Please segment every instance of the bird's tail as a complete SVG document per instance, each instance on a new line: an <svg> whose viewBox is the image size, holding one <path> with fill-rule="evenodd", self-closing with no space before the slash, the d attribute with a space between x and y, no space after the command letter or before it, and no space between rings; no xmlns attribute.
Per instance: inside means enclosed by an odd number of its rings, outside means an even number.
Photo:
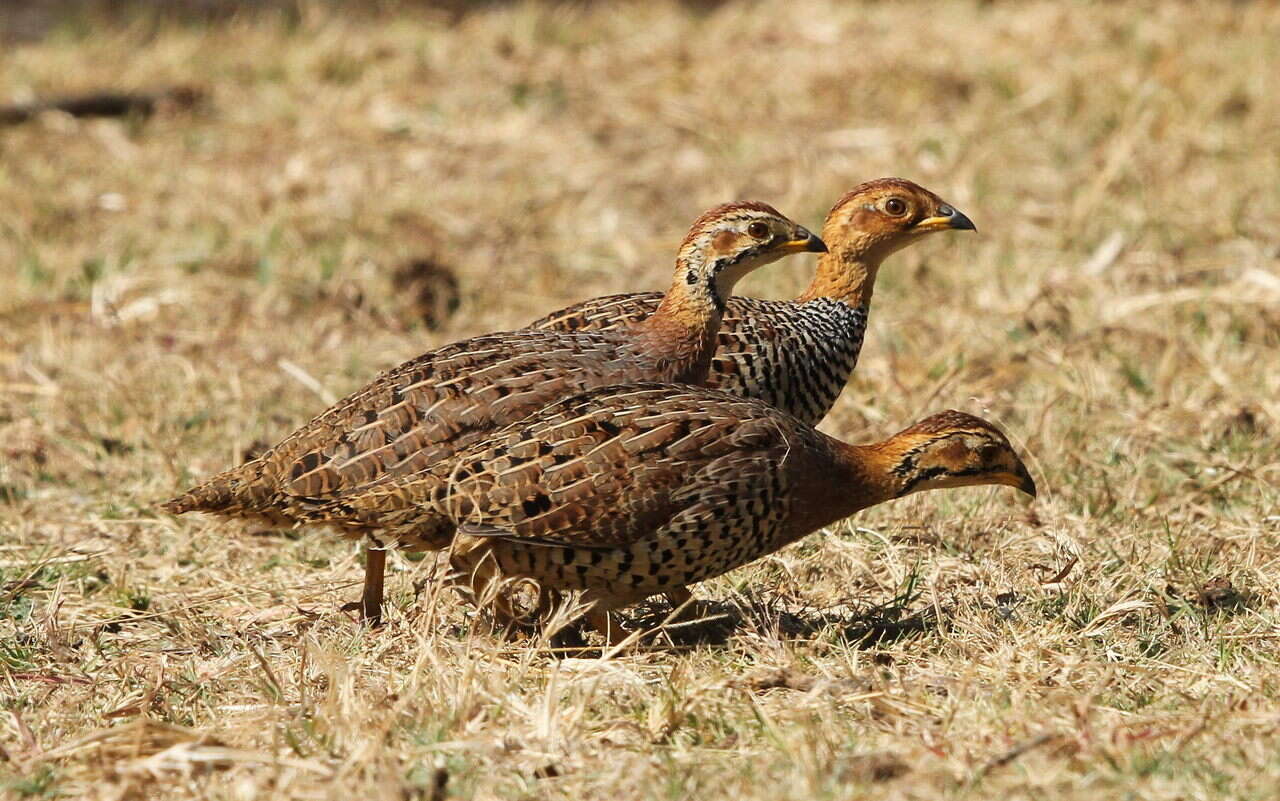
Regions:
<svg viewBox="0 0 1280 801"><path fill-rule="evenodd" d="M237 467L218 474L183 494L160 504L160 508L172 514L181 514L196 511L233 516L258 516L266 510L270 493L259 481L262 464L257 460L252 460Z"/></svg>

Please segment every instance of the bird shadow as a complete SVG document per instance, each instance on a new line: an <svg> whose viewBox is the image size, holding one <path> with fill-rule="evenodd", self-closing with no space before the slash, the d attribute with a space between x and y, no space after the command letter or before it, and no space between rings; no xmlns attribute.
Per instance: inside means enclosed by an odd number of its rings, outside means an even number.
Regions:
<svg viewBox="0 0 1280 801"><path fill-rule="evenodd" d="M641 632L637 644L649 651L680 650L695 647L725 647L736 637L753 636L792 641L821 640L845 643L858 648L869 648L886 645L933 631L943 625L943 619L932 606L911 612L900 597L883 604L844 605L827 608L816 608L774 596L747 592L738 594L730 600L694 600L678 612L666 600L652 599L632 608L624 623L629 632ZM551 637L552 648L583 656L602 651L582 626L568 626Z"/></svg>

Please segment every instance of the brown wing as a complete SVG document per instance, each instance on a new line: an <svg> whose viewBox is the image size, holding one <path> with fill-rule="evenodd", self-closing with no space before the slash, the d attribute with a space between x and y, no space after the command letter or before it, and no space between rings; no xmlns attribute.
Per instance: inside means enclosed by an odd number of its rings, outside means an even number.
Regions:
<svg viewBox="0 0 1280 801"><path fill-rule="evenodd" d="M657 292L618 294L598 297L563 308L530 324L527 328L564 331L609 330L623 327L642 321L651 315L660 305L663 295Z"/></svg>
<svg viewBox="0 0 1280 801"><path fill-rule="evenodd" d="M460 524L479 525L522 540L596 547L624 545L650 533L717 491L690 481L708 468L729 487L735 464L779 452L797 423L757 403L700 388L647 384L592 390L551 406L457 455L454 461L402 479L387 479L336 500L351 519L376 520L389 529L413 527L419 519L441 514Z"/></svg>
<svg viewBox="0 0 1280 801"><path fill-rule="evenodd" d="M385 477L413 474L462 450L496 428L519 419L555 399L588 387L652 376L649 368L631 354L622 337L535 331L522 331L478 337L440 349L395 368L313 420L263 456L263 479L289 495L311 500L334 496Z"/></svg>
<svg viewBox="0 0 1280 801"><path fill-rule="evenodd" d="M171 511L212 510L243 514L291 504L290 497L324 499L384 476L410 474L477 441L480 431L512 421L552 400L590 386L660 378L653 370L608 360L626 348L611 339L607 355L599 350L601 329L620 329L648 315L661 299L656 292L603 297L561 310L533 324L542 329L477 338L418 358L385 375L302 428L261 459L218 476L167 505ZM707 385L744 397L758 398L815 426L834 403L857 362L867 311L826 299L800 303L734 297L729 300ZM504 376L482 391L462 383L497 372ZM595 345L572 341L584 336ZM553 345L541 337L561 338Z"/></svg>

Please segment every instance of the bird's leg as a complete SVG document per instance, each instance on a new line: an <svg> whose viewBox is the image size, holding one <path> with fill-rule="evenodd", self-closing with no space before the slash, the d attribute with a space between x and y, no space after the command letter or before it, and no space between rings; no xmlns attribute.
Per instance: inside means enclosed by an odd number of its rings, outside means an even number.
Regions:
<svg viewBox="0 0 1280 801"><path fill-rule="evenodd" d="M664 595L673 608L673 612L678 612L673 619L673 623L686 618L691 610L690 608L680 609L691 601L693 597L692 593L687 586L679 586L666 591Z"/></svg>
<svg viewBox="0 0 1280 801"><path fill-rule="evenodd" d="M373 627L381 625L381 608L383 592L386 551L366 543L365 552L365 575L361 599L341 606L341 611L359 611L363 620Z"/></svg>
<svg viewBox="0 0 1280 801"><path fill-rule="evenodd" d="M366 546L365 575L361 604L361 611L363 619L371 626L377 626L381 624L381 609L384 587L384 578L386 555L386 550Z"/></svg>
<svg viewBox="0 0 1280 801"><path fill-rule="evenodd" d="M643 599L643 595L637 597L633 594L615 595L604 593L598 590L587 590L581 595L580 602L590 605L583 617L586 623L603 635L610 646L617 646L629 637L630 633L622 627L613 611L629 604Z"/></svg>
<svg viewBox="0 0 1280 801"><path fill-rule="evenodd" d="M630 635L619 623L616 616L598 603L584 615L584 619L590 626L603 635L608 645L613 646L619 645Z"/></svg>

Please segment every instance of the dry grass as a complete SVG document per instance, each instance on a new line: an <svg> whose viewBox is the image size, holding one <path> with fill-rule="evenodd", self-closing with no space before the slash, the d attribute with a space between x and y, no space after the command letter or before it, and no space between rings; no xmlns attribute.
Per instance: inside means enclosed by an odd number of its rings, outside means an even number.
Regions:
<svg viewBox="0 0 1280 801"><path fill-rule="evenodd" d="M868 4L778 0L699 9L659 1L629 6L496 6L452 22L425 12L348 21L312 6L290 25L267 16L202 27L73 28L3 54L3 101L90 88L198 84L211 93L202 110L120 122L50 116L0 132L0 682L0 795L120 798L840 798L1271 798L1279 781L1280 369L1280 8L1274 4ZM361 575L355 548L318 534L271 533L159 514L150 505L280 435L381 369L437 344L522 322L587 295L664 285L674 243L701 209L734 196L764 199L810 225L852 183L889 173L917 179L975 218L980 235L939 237L886 266L860 370L824 427L848 438L873 438L949 405L990 415L1026 445L1045 491L1033 507L1000 490L938 493L888 505L697 590L723 621L638 655L565 660L482 633L467 610L423 582L431 562L392 558L390 625L371 633L337 610ZM413 257L454 268L462 296L458 313L433 330L449 304L396 272ZM791 259L745 282L746 293L785 297L805 282L811 262Z"/></svg>

